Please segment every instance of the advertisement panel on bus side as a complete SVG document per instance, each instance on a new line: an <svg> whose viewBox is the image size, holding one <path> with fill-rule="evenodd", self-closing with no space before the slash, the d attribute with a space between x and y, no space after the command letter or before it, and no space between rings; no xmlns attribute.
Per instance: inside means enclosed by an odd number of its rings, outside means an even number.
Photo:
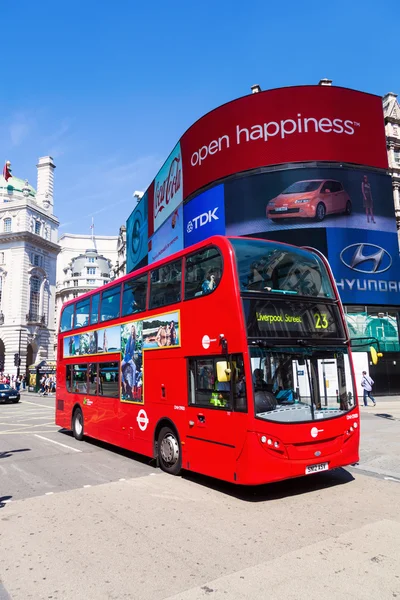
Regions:
<svg viewBox="0 0 400 600"><path fill-rule="evenodd" d="M275 164L314 161L345 162L386 169L388 164L381 97L339 87L300 86L270 90L243 97L221 106L207 114L190 127L181 139L184 179L184 198L212 182L239 172Z"/></svg>

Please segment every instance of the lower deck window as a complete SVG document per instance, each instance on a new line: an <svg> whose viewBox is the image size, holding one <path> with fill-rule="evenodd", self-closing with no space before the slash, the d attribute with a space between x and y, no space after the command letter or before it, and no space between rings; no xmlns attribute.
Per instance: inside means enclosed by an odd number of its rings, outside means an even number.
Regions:
<svg viewBox="0 0 400 600"><path fill-rule="evenodd" d="M120 398L119 377L119 362L100 362L102 363L76 364L70 364L66 365L66 387L67 391L73 393L103 396L111 398Z"/></svg>
<svg viewBox="0 0 400 600"><path fill-rule="evenodd" d="M226 356L193 358L189 359L189 404L201 407L215 408L223 410L233 410L243 412L247 412L247 401L243 359L242 355L233 355L227 360ZM226 373L226 377L221 377L221 371Z"/></svg>

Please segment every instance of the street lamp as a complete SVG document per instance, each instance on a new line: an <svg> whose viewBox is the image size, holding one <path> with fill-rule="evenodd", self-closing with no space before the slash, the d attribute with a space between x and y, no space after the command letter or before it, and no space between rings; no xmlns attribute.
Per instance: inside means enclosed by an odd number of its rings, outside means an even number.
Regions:
<svg viewBox="0 0 400 600"><path fill-rule="evenodd" d="M17 374L17 378L19 378L20 374L21 356L21 337L22 331L20 328L19 333L19 340L18 357Z"/></svg>

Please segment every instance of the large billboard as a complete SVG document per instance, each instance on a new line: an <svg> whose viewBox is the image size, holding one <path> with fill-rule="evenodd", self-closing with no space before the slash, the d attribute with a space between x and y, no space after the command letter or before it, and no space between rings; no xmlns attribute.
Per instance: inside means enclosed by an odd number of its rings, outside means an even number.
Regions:
<svg viewBox="0 0 400 600"><path fill-rule="evenodd" d="M127 272L130 272L138 266L144 259L147 255L148 225L148 196L146 192L133 211L127 221L126 241L127 265Z"/></svg>
<svg viewBox="0 0 400 600"><path fill-rule="evenodd" d="M242 171L278 164L315 161L350 163L385 169L388 165L383 118L382 101L380 97L338 87L310 86L300 86L271 90L243 97L219 107L198 120L181 138L184 179L184 198L211 182Z"/></svg>
<svg viewBox="0 0 400 600"><path fill-rule="evenodd" d="M225 182L225 208L226 230L228 235L245 235L283 230L325 228L346 228L396 232L391 178L385 174L363 169L338 167L297 168L272 171L239 177Z"/></svg>
<svg viewBox="0 0 400 600"><path fill-rule="evenodd" d="M225 235L225 229L224 185L221 184L202 193L193 199L184 206L184 243L185 247L201 241L213 235Z"/></svg>
<svg viewBox="0 0 400 600"><path fill-rule="evenodd" d="M148 260L149 264L162 259L170 255L183 249L184 245L183 230L183 207L182 205L176 208L172 214L153 235L149 243Z"/></svg>
<svg viewBox="0 0 400 600"><path fill-rule="evenodd" d="M174 211L183 201L183 180L181 150L180 143L178 143L157 175L154 182L154 231L156 231L162 224Z"/></svg>
<svg viewBox="0 0 400 600"><path fill-rule="evenodd" d="M344 303L366 305L370 304L383 305L400 305L400 264L398 238L395 232L376 231L369 229L343 229L339 228L334 230L327 229L328 253L328 258L332 268L341 298Z"/></svg>

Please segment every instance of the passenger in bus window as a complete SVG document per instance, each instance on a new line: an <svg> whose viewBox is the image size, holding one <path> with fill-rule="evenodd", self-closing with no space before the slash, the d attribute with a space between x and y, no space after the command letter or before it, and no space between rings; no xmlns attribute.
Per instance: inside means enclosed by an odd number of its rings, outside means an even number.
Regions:
<svg viewBox="0 0 400 600"><path fill-rule="evenodd" d="M210 271L207 275L206 279L203 282L202 286L202 290L203 294L206 294L211 292L216 288L216 284L215 275L213 271Z"/></svg>

